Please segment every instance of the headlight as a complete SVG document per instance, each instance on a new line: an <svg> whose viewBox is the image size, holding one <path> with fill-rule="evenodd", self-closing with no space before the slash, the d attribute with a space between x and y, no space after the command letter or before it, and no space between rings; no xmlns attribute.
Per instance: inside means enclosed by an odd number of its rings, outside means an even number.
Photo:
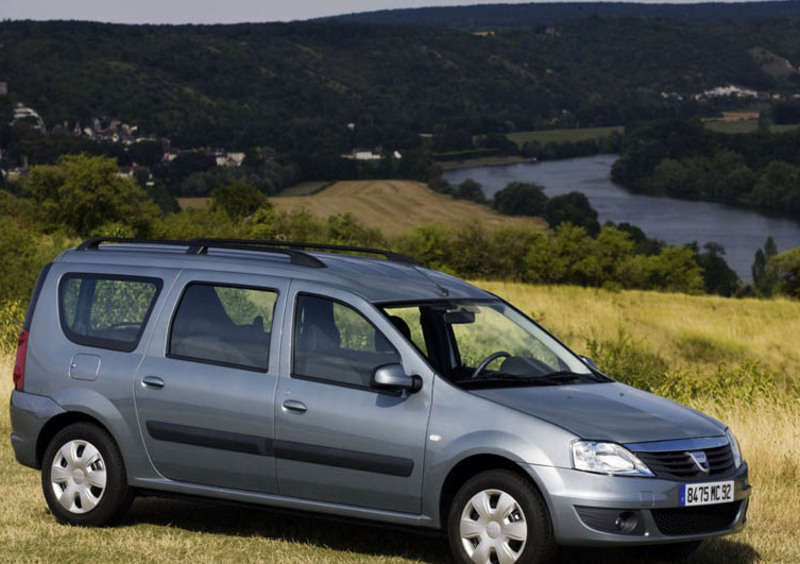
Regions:
<svg viewBox="0 0 800 564"><path fill-rule="evenodd" d="M628 476L645 476L650 477L654 476L647 466L628 450L621 446L613 443L586 441L577 441L572 444L572 450L574 467L578 470L602 474Z"/></svg>
<svg viewBox="0 0 800 564"><path fill-rule="evenodd" d="M726 431L726 435L730 443L734 461L735 468L739 468L743 461L740 447L738 442L732 431L728 428Z"/></svg>

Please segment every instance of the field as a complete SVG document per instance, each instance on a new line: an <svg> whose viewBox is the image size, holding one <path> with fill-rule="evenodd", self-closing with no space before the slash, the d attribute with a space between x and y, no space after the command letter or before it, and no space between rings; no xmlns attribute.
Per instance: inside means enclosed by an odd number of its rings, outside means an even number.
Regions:
<svg viewBox="0 0 800 564"><path fill-rule="evenodd" d="M502 225L525 224L544 228L543 220L530 218L514 218L501 215L484 206L433 192L423 184L417 182L393 180L378 180L374 181L342 181L311 196L284 197L272 198L271 202L281 211L304 209L320 219L349 212L366 227L380 229L385 236L392 236L407 231L413 227L434 223L453 225L474 221L490 228Z"/></svg>
<svg viewBox="0 0 800 564"><path fill-rule="evenodd" d="M38 473L15 464L9 443L8 398L10 391L11 355L0 356L0 437L0 487L4 503L0 507L0 562L177 562L259 562L288 564L337 563L386 563L399 564L448 562L447 549L439 537L304 516L280 514L261 509L156 499L138 499L121 527L109 529L83 529L58 526L48 513L40 491ZM797 378L800 358L795 350L800 323L800 302L735 300L642 292L613 292L569 287L538 287L507 283L478 283L507 298L538 319L581 352L590 352L590 340L612 344L626 330L637 347L664 360L673 369L693 370L706 380L715 378L717 367L756 361L769 370L780 371ZM796 534L800 506L800 404L796 396L772 397L753 394L746 396L695 397L691 404L728 422L737 435L750 465L754 492L745 533L705 543L689 564L800 563L800 543ZM616 551L564 550L559 563L630 564L641 561L640 554Z"/></svg>
<svg viewBox="0 0 800 564"><path fill-rule="evenodd" d="M521 147L527 142L533 141L537 141L542 144L550 142L560 143L567 142L575 142L596 139L606 137L615 132L622 134L625 128L621 126L612 126L610 127L582 128L561 129L517 132L507 134L508 139L512 141Z"/></svg>
<svg viewBox="0 0 800 564"><path fill-rule="evenodd" d="M751 133L757 131L759 126L758 119L724 120L711 120L705 121L705 127L716 132L728 134ZM778 125L772 124L769 129L773 133L780 133L796 129L800 126L796 125Z"/></svg>

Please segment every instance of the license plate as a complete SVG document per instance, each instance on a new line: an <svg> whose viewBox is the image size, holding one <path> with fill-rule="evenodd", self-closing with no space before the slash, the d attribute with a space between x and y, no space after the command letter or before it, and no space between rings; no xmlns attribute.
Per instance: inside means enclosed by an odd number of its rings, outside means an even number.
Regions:
<svg viewBox="0 0 800 564"><path fill-rule="evenodd" d="M719 482L692 484L682 484L680 495L680 506L689 506L708 505L724 503L733 501L734 489L734 481L723 481Z"/></svg>

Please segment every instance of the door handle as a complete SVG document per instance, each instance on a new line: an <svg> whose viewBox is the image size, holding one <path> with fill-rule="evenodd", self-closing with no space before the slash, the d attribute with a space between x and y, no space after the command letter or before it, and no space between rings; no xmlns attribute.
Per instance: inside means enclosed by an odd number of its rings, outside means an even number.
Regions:
<svg viewBox="0 0 800 564"><path fill-rule="evenodd" d="M153 376L145 376L142 380L142 385L147 388L160 389L164 387L165 383L163 379L159 377Z"/></svg>
<svg viewBox="0 0 800 564"><path fill-rule="evenodd" d="M285 400L282 405L285 410L291 411L299 413L303 413L307 411L306 405L299 401L295 400Z"/></svg>

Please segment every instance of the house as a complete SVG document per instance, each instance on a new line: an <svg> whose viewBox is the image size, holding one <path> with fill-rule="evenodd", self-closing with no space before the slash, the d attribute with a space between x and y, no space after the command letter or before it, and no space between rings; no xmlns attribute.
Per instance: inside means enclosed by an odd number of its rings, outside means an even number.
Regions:
<svg viewBox="0 0 800 564"><path fill-rule="evenodd" d="M241 166L245 158L245 152L225 152L224 154L216 156L216 162L217 166L222 167L237 167Z"/></svg>
<svg viewBox="0 0 800 564"><path fill-rule="evenodd" d="M363 149L355 149L350 153L341 155L341 158L349 160L364 161L380 160L382 158L380 152L374 152L373 150Z"/></svg>
<svg viewBox="0 0 800 564"><path fill-rule="evenodd" d="M20 103L18 103L14 109L13 116L12 125L21 120L29 120L33 126L44 134L46 130L45 122L35 110Z"/></svg>

